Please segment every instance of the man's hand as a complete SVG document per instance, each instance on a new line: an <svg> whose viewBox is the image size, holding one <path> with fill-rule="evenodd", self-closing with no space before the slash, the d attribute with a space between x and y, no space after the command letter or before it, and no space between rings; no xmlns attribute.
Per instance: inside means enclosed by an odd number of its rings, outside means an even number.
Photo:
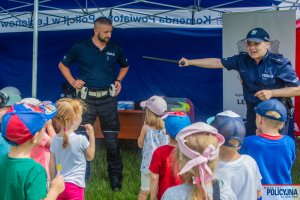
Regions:
<svg viewBox="0 0 300 200"><path fill-rule="evenodd" d="M258 97L260 100L265 101L263 100L267 100L271 98L272 98L272 94L273 96L272 91L273 90L260 90L262 91L258 91L257 94L256 92L254 96Z"/></svg>
<svg viewBox="0 0 300 200"><path fill-rule="evenodd" d="M79 79L72 81L71 84L74 89L80 89L84 86L85 82L80 79Z"/></svg>
<svg viewBox="0 0 300 200"><path fill-rule="evenodd" d="M116 87L115 96L116 96L120 93L122 88L121 81L116 80L114 83L115 87Z"/></svg>

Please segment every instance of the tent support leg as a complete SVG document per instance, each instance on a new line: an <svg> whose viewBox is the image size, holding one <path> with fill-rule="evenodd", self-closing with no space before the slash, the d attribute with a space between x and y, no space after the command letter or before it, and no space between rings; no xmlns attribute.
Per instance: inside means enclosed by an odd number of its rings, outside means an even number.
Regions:
<svg viewBox="0 0 300 200"><path fill-rule="evenodd" d="M36 98L37 94L37 66L38 48L38 16L39 0L34 0L34 20L33 29L33 52L32 69L32 97Z"/></svg>

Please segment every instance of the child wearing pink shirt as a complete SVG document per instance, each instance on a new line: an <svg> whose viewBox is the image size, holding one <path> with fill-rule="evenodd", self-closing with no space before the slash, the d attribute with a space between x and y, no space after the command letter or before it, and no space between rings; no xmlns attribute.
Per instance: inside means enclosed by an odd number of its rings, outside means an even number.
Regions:
<svg viewBox="0 0 300 200"><path fill-rule="evenodd" d="M46 134L44 134L44 138L43 139L38 146L33 147L31 152L30 155L31 158L43 166L46 171L47 175L47 179L49 183L50 181L50 148L51 140L56 134L56 133L52 125L52 120L48 120L46 124ZM41 106L45 108L45 112L53 112L54 116L56 114L57 110L55 106L52 102L48 101L44 101L42 102L37 99L33 98L26 98L21 101L21 102L26 103L37 106ZM50 108L52 109L47 109Z"/></svg>

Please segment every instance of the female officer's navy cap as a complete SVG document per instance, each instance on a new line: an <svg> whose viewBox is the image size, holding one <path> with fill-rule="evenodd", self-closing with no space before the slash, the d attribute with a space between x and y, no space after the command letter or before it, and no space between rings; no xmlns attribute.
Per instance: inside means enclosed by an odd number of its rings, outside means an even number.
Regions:
<svg viewBox="0 0 300 200"><path fill-rule="evenodd" d="M270 41L270 37L266 30L265 30L262 28L255 28L251 30L250 30L245 39L245 40L249 41L258 42L268 42Z"/></svg>

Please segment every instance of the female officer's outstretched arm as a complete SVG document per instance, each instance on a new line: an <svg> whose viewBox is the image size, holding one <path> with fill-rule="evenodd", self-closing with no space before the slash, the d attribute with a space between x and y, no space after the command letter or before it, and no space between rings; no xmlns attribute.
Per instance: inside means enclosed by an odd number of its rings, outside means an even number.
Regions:
<svg viewBox="0 0 300 200"><path fill-rule="evenodd" d="M182 59L178 62L181 63L178 65L182 67L191 66L195 66L205 68L223 68L224 66L222 64L220 59L216 58L212 58L196 59L191 60L184 58L180 58ZM184 62L184 65L180 64Z"/></svg>
<svg viewBox="0 0 300 200"><path fill-rule="evenodd" d="M257 97L261 100L266 100L275 97L289 97L300 96L300 86L297 86L293 87L286 87L278 89L268 90L262 90L258 91L255 95Z"/></svg>

